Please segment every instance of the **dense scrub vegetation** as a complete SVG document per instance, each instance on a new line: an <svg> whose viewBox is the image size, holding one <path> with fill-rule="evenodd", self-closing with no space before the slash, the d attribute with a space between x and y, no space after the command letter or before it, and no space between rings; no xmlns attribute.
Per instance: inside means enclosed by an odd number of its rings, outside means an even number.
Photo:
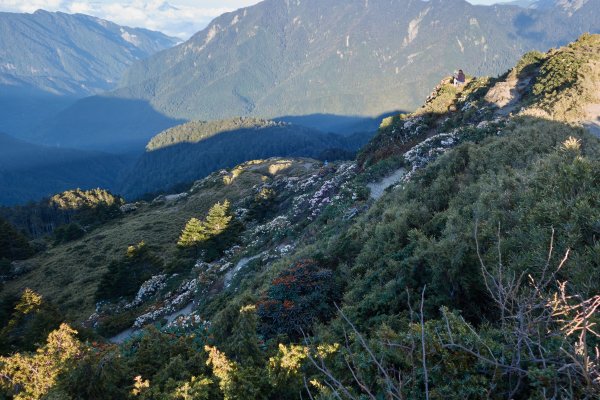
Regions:
<svg viewBox="0 0 600 400"><path fill-rule="evenodd" d="M567 132L578 132L561 124L517 118L508 128L510 135L486 139L477 144L467 143L459 147L422 173L413 183L373 210L370 218L348 234L346 241L355 235L354 242L363 249L356 257L354 275L360 284L350 291L352 304L370 299L376 302L372 307L386 315L394 315L394 309L408 300L401 294L407 288L413 288L412 298L416 298L426 282L434 295L430 296L431 310L435 311L442 305L451 305L472 317L485 315L485 310L489 309L479 271L473 232L477 223L483 259L489 263L496 255L499 245L505 267L521 268L540 264L554 228L557 237L555 248L560 255L568 248L578 256L579 270L573 266L563 277L571 282L581 278L582 289L595 279L590 274L598 271L596 243L599 199L596 192L598 183L598 145L596 139L588 138L582 147L592 158L582 158L577 151L560 149L560 143L567 139ZM366 322L373 316L372 309L357 308ZM384 272L388 267L393 275L387 276ZM525 242L528 250L522 249Z"/></svg>
<svg viewBox="0 0 600 400"><path fill-rule="evenodd" d="M162 264L162 260L154 255L144 242L141 242L137 245L128 247L127 251L123 259L118 261L113 261L99 283L96 296L98 300L104 300L122 297L130 297L136 294L141 284L152 277L152 275L161 270Z"/></svg>
<svg viewBox="0 0 600 400"><path fill-rule="evenodd" d="M299 260L286 267L283 262L260 298L249 284L212 317L210 325L202 323L159 331L152 330L120 347L77 343L83 354L66 363L51 390L76 399L82 392L89 398L195 398L273 398L307 396L330 399L334 392L347 394L342 398L358 398L361 392L384 395L391 393L413 398L479 398L490 392L493 398L513 397L534 398L555 393L580 399L597 392L592 361L585 367L585 357L576 351L583 327L566 334L568 318L581 318L590 325L598 316L577 313L578 304L599 294L598 227L600 204L600 143L580 130L558 123L521 118L508 125L500 136L490 136L460 145L417 174L402 189L390 192L344 234L324 233L301 252L315 254L320 260ZM104 370L94 385L83 377L108 362L112 367ZM514 319L520 315L528 320L525 333ZM595 342L592 335L583 345L592 350ZM532 354L527 348L526 341L539 346ZM16 365L7 358L4 365ZM257 274L255 284L264 278ZM400 382L390 377L399 374Z"/></svg>
<svg viewBox="0 0 600 400"><path fill-rule="evenodd" d="M290 268L283 271L274 279L263 297L258 303L257 313L261 320L260 328L263 335L268 338L284 334L295 339L299 339L303 333L308 332L316 322L328 320L334 313L333 302L339 299L339 289L336 285L332 271L319 266L317 262L309 259L296 261Z"/></svg>
<svg viewBox="0 0 600 400"><path fill-rule="evenodd" d="M585 106L598 102L597 95L598 91L597 84L600 74L597 67L600 57L597 50L600 42L598 35L583 34L578 40L563 48L548 53L545 59L541 64L532 89L534 100L540 108L556 119L571 121L581 120L586 114Z"/></svg>

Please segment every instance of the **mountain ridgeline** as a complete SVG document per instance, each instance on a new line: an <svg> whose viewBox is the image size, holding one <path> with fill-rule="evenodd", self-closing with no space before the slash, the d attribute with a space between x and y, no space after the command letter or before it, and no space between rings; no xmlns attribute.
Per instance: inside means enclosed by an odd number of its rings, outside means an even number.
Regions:
<svg viewBox="0 0 600 400"><path fill-rule="evenodd" d="M380 129L354 160L325 163L305 158L280 157L247 162L196 181L185 192L127 204L104 190L67 192L30 208L36 216L56 204L60 210L50 221L72 216L70 227L30 242L5 221L0 221L0 242L14 246L14 252L0 252L0 272L4 285L0 300L0 396L10 398L109 399L378 399L453 400L476 399L597 399L600 395L600 355L597 329L600 291L600 138L593 133L600 124L600 35L583 34L578 40L562 48L524 54L512 69L497 77L468 77L463 85L454 86L450 77L442 80L416 112L393 115L383 120ZM149 154L187 144L199 145L215 138L211 123L198 122L163 133L149 144ZM47 226L47 219L28 219L28 207L2 211L3 218L22 229L32 220L37 228ZM256 120L234 120L221 126L260 124L258 130L278 128L281 124Z"/></svg>
<svg viewBox="0 0 600 400"><path fill-rule="evenodd" d="M165 121L221 119L242 116L269 118L323 113L341 116L372 116L395 110L412 110L427 96L427 89L459 67L474 75L497 75L513 65L525 51L559 46L573 40L583 32L597 32L600 28L600 0L583 0L576 3L580 6L566 9L560 6L527 9L515 6L474 6L463 0L368 0L295 1L267 0L256 5L220 16L186 42L133 65L126 73L118 89L108 95L77 103L48 124L43 133L49 142L64 144L72 141L83 147L98 146L101 137L106 146L126 145L122 138L146 141L163 129L147 122L161 118Z"/></svg>
<svg viewBox="0 0 600 400"><path fill-rule="evenodd" d="M136 28L123 27L108 21L81 14L69 14L39 10L32 14L0 13L0 81L3 85L20 86L59 95L68 95L81 97L113 89L119 81L125 70L133 63L176 44L178 40L157 32Z"/></svg>
<svg viewBox="0 0 600 400"><path fill-rule="evenodd" d="M92 188L99 187L113 188L118 183L117 179L121 172L131 161L132 157L98 152L57 148L33 144L19 140L7 135L0 133L0 201L0 205L8 205L23 204L30 201L35 201L62 191L79 187L84 188Z"/></svg>
<svg viewBox="0 0 600 400"><path fill-rule="evenodd" d="M357 151L373 137L374 131L359 132L348 136L322 132L318 130L284 122L249 118L235 118L231 119L206 122L190 122L167 129L149 141L143 154L134 153L118 155L97 151L69 149L31 144L0 133L0 182L4 189L0 194L0 205L12 205L35 201L58 192L74 188L90 189L98 187L107 188L123 195L128 199L135 199L152 194L183 186L223 168L229 168L246 161L279 156L308 157L324 160L352 159ZM363 130L369 127L359 126Z"/></svg>
<svg viewBox="0 0 600 400"><path fill-rule="evenodd" d="M111 22L80 14L69 14L39 10L32 14L0 13L0 130L17 137L36 136L34 131L43 121L80 98L114 89L125 71L131 64L176 44L179 40L160 33L142 29L119 26Z"/></svg>
<svg viewBox="0 0 600 400"><path fill-rule="evenodd" d="M371 136L367 133L347 137L287 123L251 118L236 118L225 120L206 122L191 122L171 128L152 138L146 147L146 151L136 163L132 169L122 177L118 192L129 198L135 198L146 193L163 191L169 187L192 182L220 169L233 167L245 161L275 157L307 157L325 160L352 159L355 153Z"/></svg>

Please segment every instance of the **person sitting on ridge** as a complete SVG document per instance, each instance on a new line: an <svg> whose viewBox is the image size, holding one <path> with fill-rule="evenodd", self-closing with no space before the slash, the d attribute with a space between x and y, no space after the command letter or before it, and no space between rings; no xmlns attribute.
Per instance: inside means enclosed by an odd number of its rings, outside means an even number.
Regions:
<svg viewBox="0 0 600 400"><path fill-rule="evenodd" d="M460 69L457 71L459 72L454 74L454 86L460 86L465 84L466 78L466 77L462 69Z"/></svg>

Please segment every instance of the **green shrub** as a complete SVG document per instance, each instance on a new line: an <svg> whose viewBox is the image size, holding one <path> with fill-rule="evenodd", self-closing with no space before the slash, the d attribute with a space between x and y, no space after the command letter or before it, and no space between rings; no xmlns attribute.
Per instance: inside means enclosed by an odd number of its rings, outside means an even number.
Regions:
<svg viewBox="0 0 600 400"><path fill-rule="evenodd" d="M82 238L85 234L85 230L80 226L76 223L70 223L70 224L59 226L54 232L54 244L56 245L73 241Z"/></svg>
<svg viewBox="0 0 600 400"><path fill-rule="evenodd" d="M26 259L32 256L34 252L27 239L23 234L18 231L10 224L6 221L0 218L0 259L6 259L12 261Z"/></svg>
<svg viewBox="0 0 600 400"><path fill-rule="evenodd" d="M163 262L159 257L155 256L145 243L141 242L136 246L129 246L126 254L122 259L113 261L108 266L108 270L102 277L98 285L96 293L96 300L113 300L120 297L131 297L136 294L141 284L163 269Z"/></svg>
<svg viewBox="0 0 600 400"><path fill-rule="evenodd" d="M515 68L515 72L518 77L522 75L527 75L533 73L540 65L545 59L546 55L538 51L534 50L535 51L530 51L524 54L517 64Z"/></svg>
<svg viewBox="0 0 600 400"><path fill-rule="evenodd" d="M269 337L281 334L286 334L290 337L298 338L310 329L315 322L325 320L333 314L333 303L336 297L335 285L332 271L321 267L313 260L302 260L297 262L274 279L264 298L258 303L257 312L261 320L261 330L263 334Z"/></svg>

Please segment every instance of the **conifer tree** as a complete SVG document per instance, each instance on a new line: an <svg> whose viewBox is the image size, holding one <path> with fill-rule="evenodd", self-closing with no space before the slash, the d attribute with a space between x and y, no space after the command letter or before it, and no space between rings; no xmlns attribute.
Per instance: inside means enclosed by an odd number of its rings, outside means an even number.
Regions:
<svg viewBox="0 0 600 400"><path fill-rule="evenodd" d="M6 353L12 350L33 350L37 344L43 341L52 330L57 329L63 319L58 310L53 304L44 300L41 295L30 289L26 288L21 295L21 297L15 305L14 310L10 318L5 325L0 331L0 353Z"/></svg>
<svg viewBox="0 0 600 400"><path fill-rule="evenodd" d="M10 261L28 258L35 252L32 250L26 237L19 232L9 223L0 218L0 259L6 259Z"/></svg>
<svg viewBox="0 0 600 400"><path fill-rule="evenodd" d="M178 246L186 248L195 246L204 241L208 239L209 236L205 224L199 220L195 218L191 218L187 223L181 234L178 242Z"/></svg>
<svg viewBox="0 0 600 400"><path fill-rule="evenodd" d="M205 221L201 221L196 218L191 218L187 223L180 236L178 243L179 247L187 248L196 246L223 233L228 227L233 217L229 214L230 202L226 200L222 203L217 203L212 206L209 211Z"/></svg>
<svg viewBox="0 0 600 400"><path fill-rule="evenodd" d="M205 225L207 231L211 237L217 236L225 231L231 221L232 217L233 216L229 215L230 203L227 199L222 203L217 203L211 207L207 216Z"/></svg>
<svg viewBox="0 0 600 400"><path fill-rule="evenodd" d="M235 323L231 337L226 347L226 352L234 355L234 360L240 362L246 365L253 365L258 366L262 361L261 352L259 346L257 331L258 323L258 318L256 314L256 309L255 305L247 305L240 309L238 318Z"/></svg>
<svg viewBox="0 0 600 400"><path fill-rule="evenodd" d="M9 357L0 357L0 387L7 393L13 394L14 400L35 400L46 396L56 384L58 376L71 368L75 360L83 354L84 348L75 336L77 332L64 323L59 328L49 334L45 345L41 347L34 353L17 353Z"/></svg>

